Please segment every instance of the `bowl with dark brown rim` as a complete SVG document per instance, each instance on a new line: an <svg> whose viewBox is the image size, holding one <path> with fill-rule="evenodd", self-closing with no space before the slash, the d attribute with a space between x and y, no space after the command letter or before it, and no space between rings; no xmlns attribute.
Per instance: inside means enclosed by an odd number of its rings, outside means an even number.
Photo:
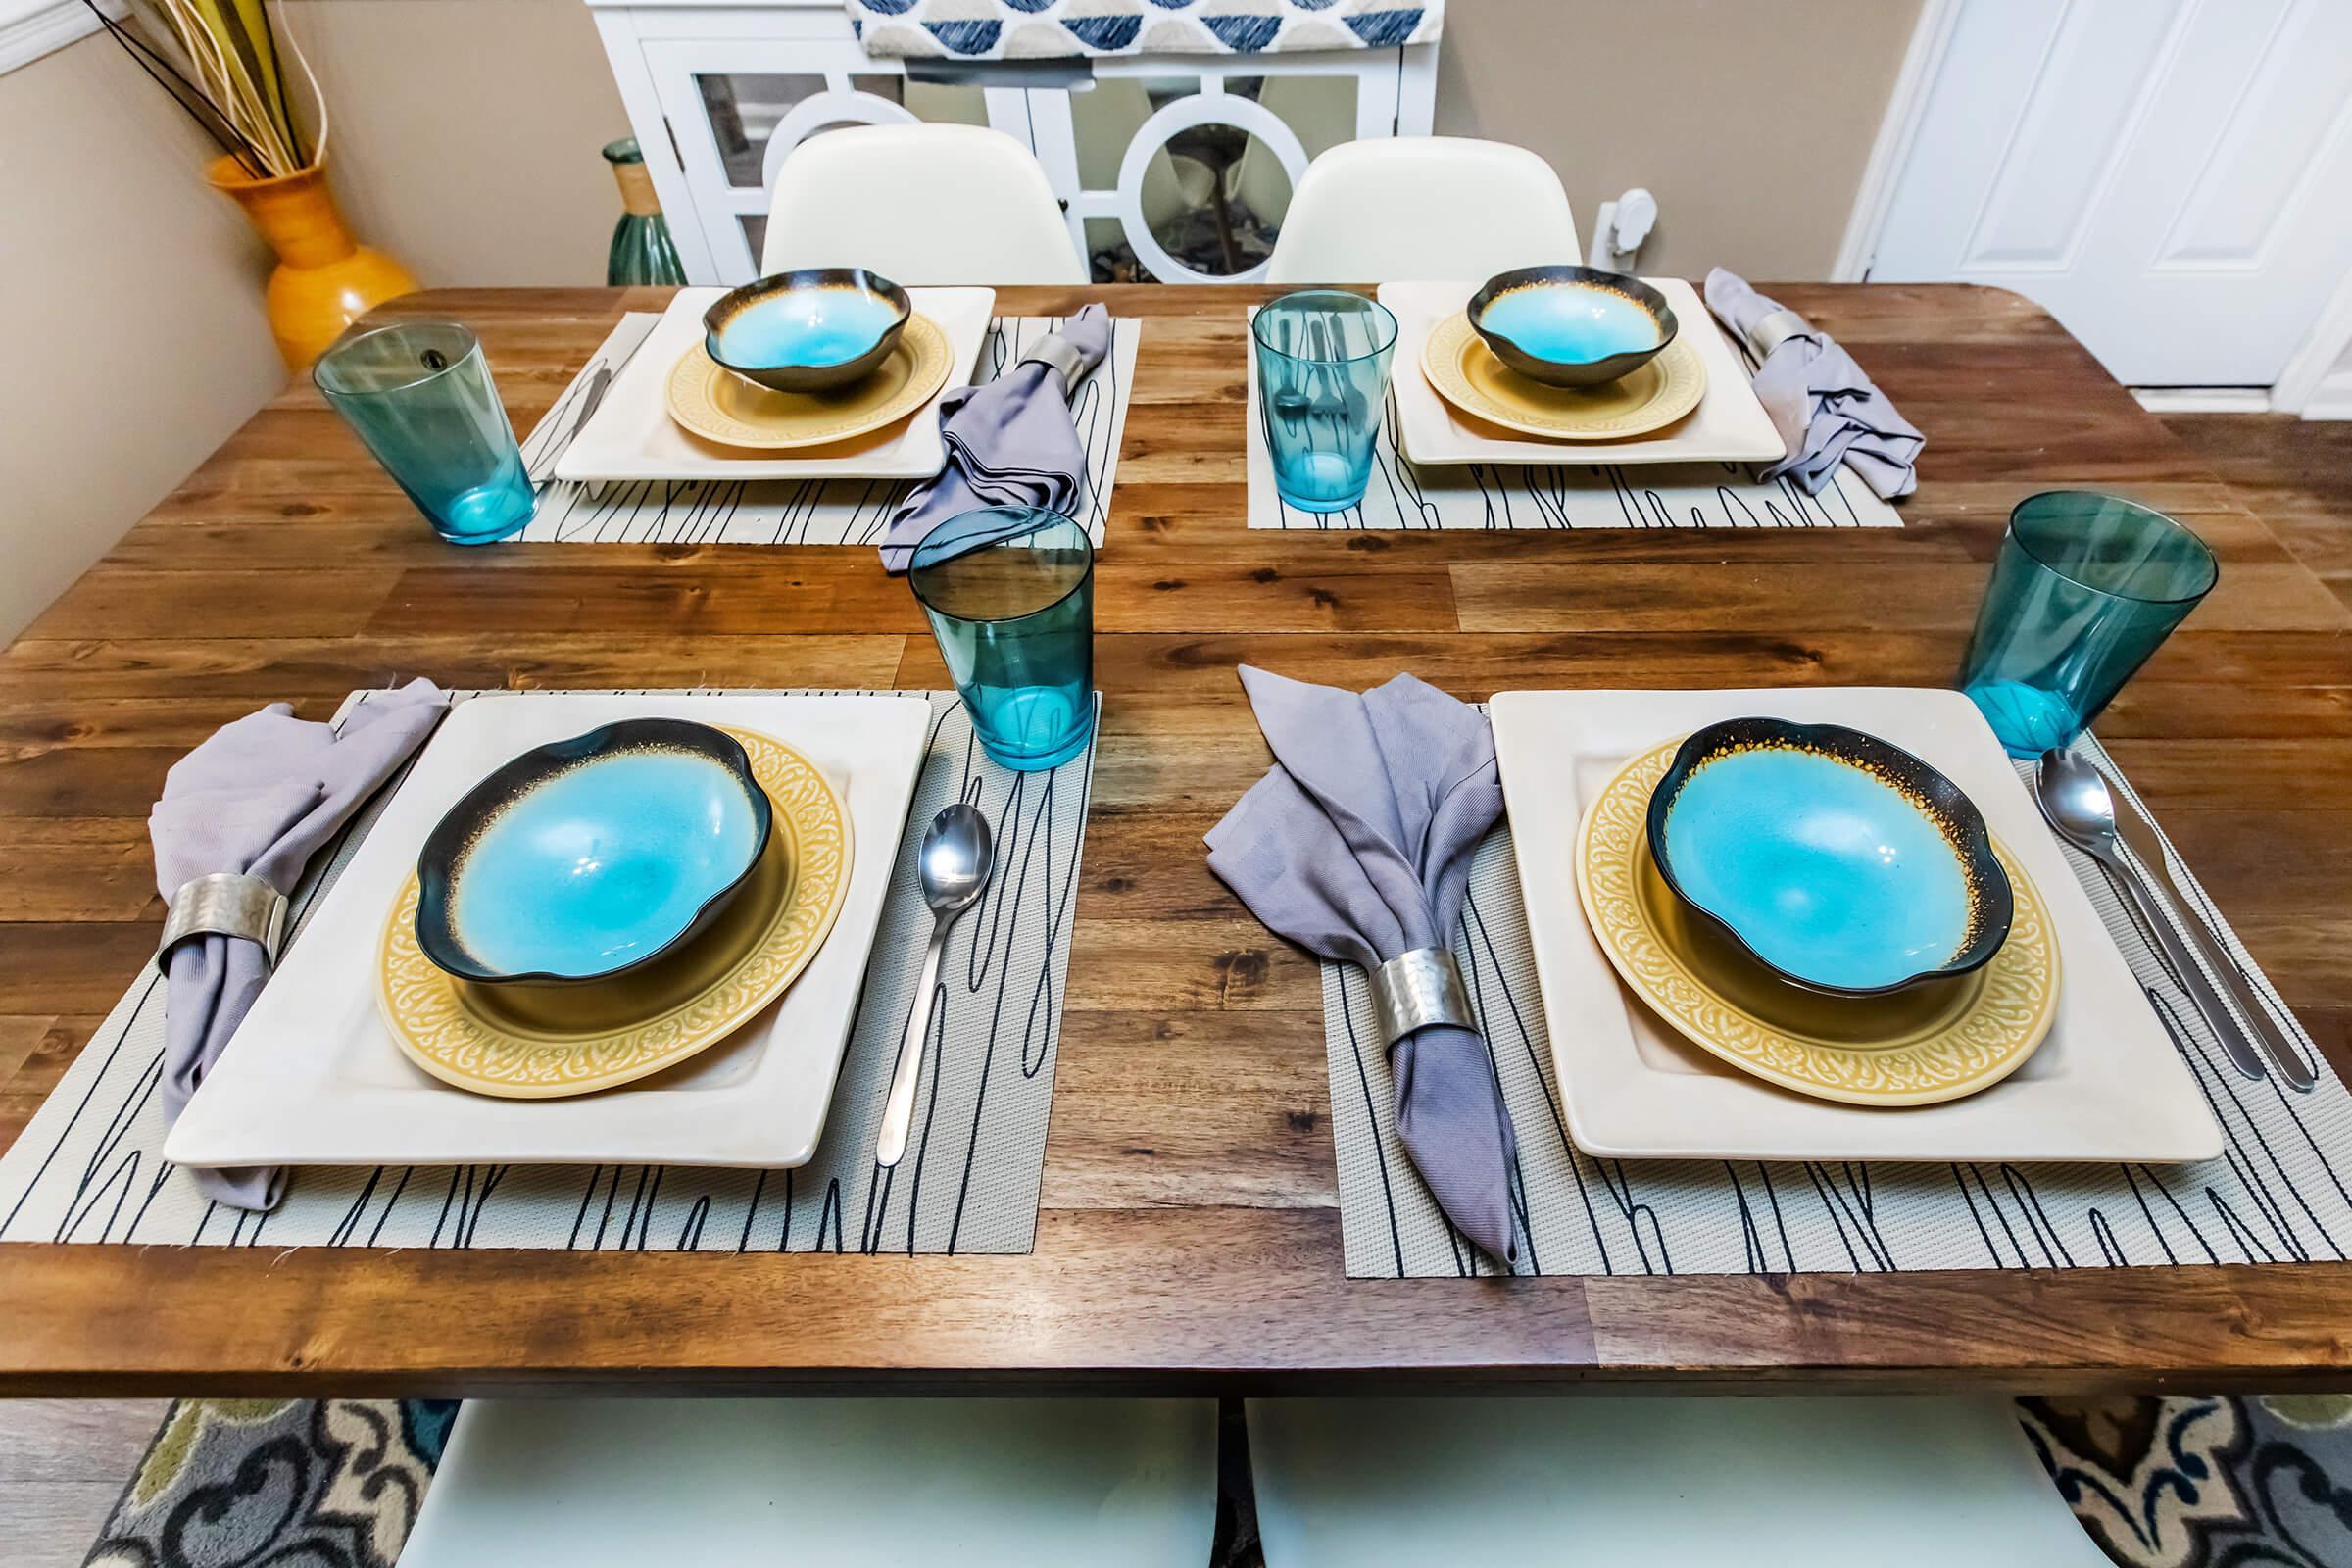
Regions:
<svg viewBox="0 0 2352 1568"><path fill-rule="evenodd" d="M1711 723L1685 740L1651 795L1645 824L1649 853L1666 887L1695 920L1724 936L1788 983L1830 996L1882 996L1981 969L2002 948L2014 917L2014 895L1979 808L1958 785L1919 757L1879 737L1841 726L1755 716Z"/></svg>
<svg viewBox="0 0 2352 1568"><path fill-rule="evenodd" d="M1676 337L1680 323L1663 294L1638 278L1588 267L1563 265L1522 268L1489 278L1465 307L1469 323L1495 356L1513 371L1546 386L1591 389L1621 379L1655 358Z"/></svg>
<svg viewBox="0 0 2352 1568"><path fill-rule="evenodd" d="M799 393L824 392L853 384L879 368L895 348L912 312L911 299L897 283L860 268L801 269L767 276L729 291L705 311L705 350L718 366L771 390Z"/></svg>

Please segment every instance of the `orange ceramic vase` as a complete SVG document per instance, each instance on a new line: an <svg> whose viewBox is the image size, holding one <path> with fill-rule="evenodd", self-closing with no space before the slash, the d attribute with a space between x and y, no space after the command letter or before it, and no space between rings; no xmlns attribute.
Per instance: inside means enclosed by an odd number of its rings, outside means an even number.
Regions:
<svg viewBox="0 0 2352 1568"><path fill-rule="evenodd" d="M280 260L267 285L267 313L278 347L289 368L299 372L351 323L379 303L417 290L416 279L393 259L356 243L330 194L322 162L289 175L255 179L232 157L224 154L207 167L208 182L238 203Z"/></svg>

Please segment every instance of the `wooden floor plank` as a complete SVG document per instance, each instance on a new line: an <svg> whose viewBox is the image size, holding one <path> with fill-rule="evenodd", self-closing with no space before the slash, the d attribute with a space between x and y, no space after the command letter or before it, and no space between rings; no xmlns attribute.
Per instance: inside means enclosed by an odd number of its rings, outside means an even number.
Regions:
<svg viewBox="0 0 2352 1568"><path fill-rule="evenodd" d="M2236 498L2267 524L2339 598L2352 605L2352 420L2306 421L2287 415L2172 415L2163 416L2164 425L2217 471Z"/></svg>
<svg viewBox="0 0 2352 1568"><path fill-rule="evenodd" d="M0 1562L15 1568L79 1568L156 1431L167 1407L161 1400L0 1400Z"/></svg>

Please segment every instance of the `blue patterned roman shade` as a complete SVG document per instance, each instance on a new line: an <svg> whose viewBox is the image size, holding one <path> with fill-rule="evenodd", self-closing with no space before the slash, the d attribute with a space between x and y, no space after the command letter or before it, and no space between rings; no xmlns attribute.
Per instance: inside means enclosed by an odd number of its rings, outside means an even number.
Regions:
<svg viewBox="0 0 2352 1568"><path fill-rule="evenodd" d="M1445 0L845 0L866 53L873 57L985 60L1030 60L1093 56L1250 54L1389 47L1436 41L1442 30Z"/></svg>

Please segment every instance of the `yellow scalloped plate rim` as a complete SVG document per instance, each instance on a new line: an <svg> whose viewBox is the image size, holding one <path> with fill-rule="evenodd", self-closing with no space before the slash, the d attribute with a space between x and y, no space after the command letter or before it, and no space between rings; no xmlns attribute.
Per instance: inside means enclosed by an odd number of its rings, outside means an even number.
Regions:
<svg viewBox="0 0 2352 1568"><path fill-rule="evenodd" d="M744 900L760 900L741 914L732 906L683 953L647 969L595 987L551 988L532 993L467 985L430 963L416 936L419 881L412 871L388 913L379 948L377 1004L396 1045L418 1068L456 1087L499 1099L547 1099L582 1095L626 1084L672 1066L724 1040L785 991L819 951L847 899L853 851L850 816L837 792L808 758L774 737L728 727L748 751L754 775L773 805L771 846ZM630 1019L623 1025L583 1022L580 1013L600 1006L618 1006Z"/></svg>
<svg viewBox="0 0 2352 1568"><path fill-rule="evenodd" d="M1997 837L1992 848L2012 885L2016 909L2007 941L1985 967L1939 990L1877 999L1821 998L1771 979L1726 945L1701 956L1703 939L1677 925L1647 853L1646 818L1650 795L1671 764L1680 738L1631 760L1595 796L1579 826L1574 865L1581 905L1602 949L1630 992L1693 1044L1743 1072L1798 1093L1843 1103L1891 1107L1944 1102L1980 1092L2018 1070L2046 1038L2056 1013L2062 969L2053 925L2039 892Z"/></svg>
<svg viewBox="0 0 2352 1568"><path fill-rule="evenodd" d="M691 434L721 445L752 450L787 450L854 441L905 419L922 408L947 381L954 357L950 341L938 325L919 313L910 317L894 351L873 373L845 388L827 393L785 393L762 387L717 365L699 338L674 364L665 389L666 406L673 419Z"/></svg>
<svg viewBox="0 0 2352 1568"><path fill-rule="evenodd" d="M1457 313L1433 327L1424 345L1421 369L1435 390L1457 410L1491 425L1542 438L1559 440L1620 440L1652 433L1689 416L1703 398L1707 382L1706 368L1695 347L1680 335L1648 363L1614 382L1585 390L1547 387L1515 372L1501 363L1478 335L1464 313Z"/></svg>

